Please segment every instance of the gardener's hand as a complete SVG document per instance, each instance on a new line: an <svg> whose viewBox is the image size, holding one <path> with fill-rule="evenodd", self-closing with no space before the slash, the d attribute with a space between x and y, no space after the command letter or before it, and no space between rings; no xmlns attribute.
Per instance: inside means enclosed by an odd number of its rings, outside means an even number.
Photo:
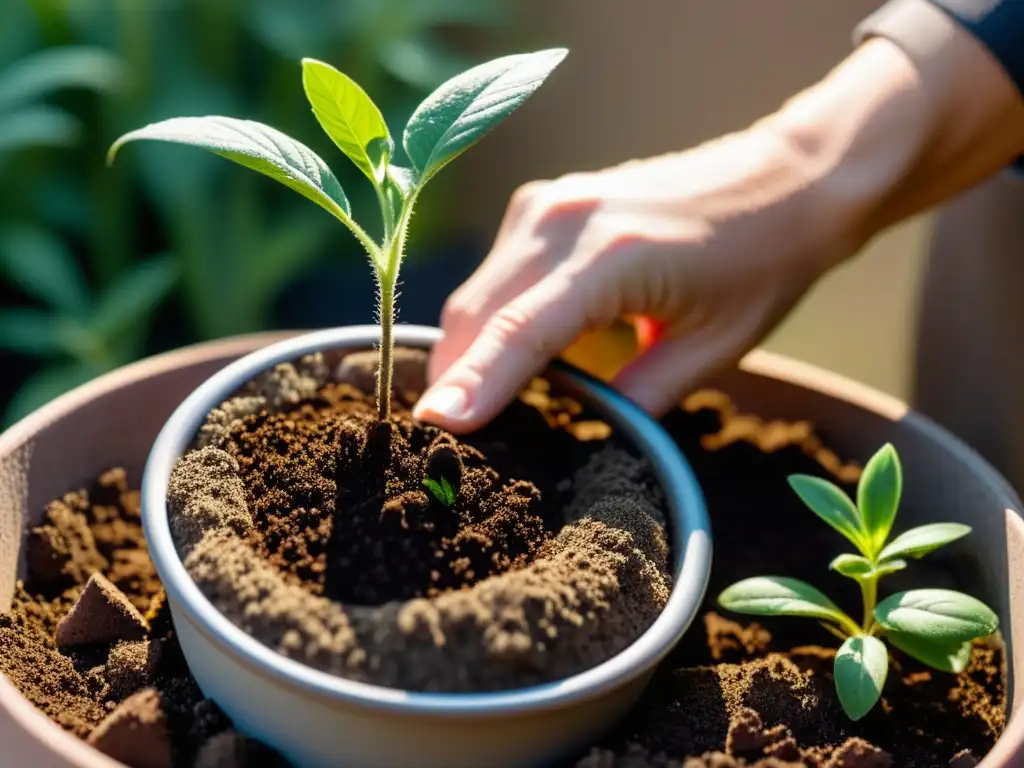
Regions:
<svg viewBox="0 0 1024 768"><path fill-rule="evenodd" d="M512 199L492 251L475 274L448 299L441 321L445 336L431 355L430 388L415 409L416 416L455 432L467 432L488 422L551 360L583 333L629 315L652 316L662 329L656 343L620 372L613 384L653 414L661 415L706 375L735 361L759 342L827 269L853 254L875 231L983 179L1024 149L1024 107L1003 73L966 33L954 33L944 59L913 61L888 40L870 40L830 76L773 115L743 131L686 152L525 186Z"/></svg>

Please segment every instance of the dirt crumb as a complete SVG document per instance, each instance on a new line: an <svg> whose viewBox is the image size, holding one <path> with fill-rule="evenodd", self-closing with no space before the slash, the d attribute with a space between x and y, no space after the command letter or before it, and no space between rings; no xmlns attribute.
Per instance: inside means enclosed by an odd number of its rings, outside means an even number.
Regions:
<svg viewBox="0 0 1024 768"><path fill-rule="evenodd" d="M209 447L186 453L175 466L170 480L168 494L168 509L173 535L180 551L187 554L208 530L228 529L243 537L252 530L252 520L246 504L246 493L235 459L220 449Z"/></svg>
<svg viewBox="0 0 1024 768"><path fill-rule="evenodd" d="M93 573L72 609L56 628L56 642L59 647L112 643L118 640L138 640L145 636L149 628L145 618L121 591L100 573Z"/></svg>
<svg viewBox="0 0 1024 768"><path fill-rule="evenodd" d="M110 651L103 673L111 688L111 695L117 699L123 699L154 681L162 659L166 640L121 641L116 644Z"/></svg>
<svg viewBox="0 0 1024 768"><path fill-rule="evenodd" d="M171 744L167 726L167 719L161 694L153 688L147 688L131 696L122 703L89 735L87 742L108 756L137 768L172 768Z"/></svg>

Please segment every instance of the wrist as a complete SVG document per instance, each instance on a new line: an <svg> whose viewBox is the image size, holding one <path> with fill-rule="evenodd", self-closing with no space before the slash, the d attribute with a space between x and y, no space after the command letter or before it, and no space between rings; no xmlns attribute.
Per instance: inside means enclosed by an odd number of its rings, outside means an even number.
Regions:
<svg viewBox="0 0 1024 768"><path fill-rule="evenodd" d="M1024 104L1002 69L972 36L949 19L944 37L933 38L929 48L905 51L885 38L871 38L819 83L797 96L761 123L784 138L806 171L817 215L835 220L838 238L853 247L833 249L839 262L884 228L967 189L1012 161L1024 148Z"/></svg>

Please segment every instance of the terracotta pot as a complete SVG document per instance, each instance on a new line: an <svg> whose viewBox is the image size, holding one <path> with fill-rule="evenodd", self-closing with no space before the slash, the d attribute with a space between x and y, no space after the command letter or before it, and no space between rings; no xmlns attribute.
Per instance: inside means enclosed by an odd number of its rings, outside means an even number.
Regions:
<svg viewBox="0 0 1024 768"><path fill-rule="evenodd" d="M767 417L809 420L827 435L830 445L844 456L864 461L883 441L893 441L904 459L906 504L901 514L907 525L922 523L934 516L972 524L975 533L963 541L978 583L966 585L998 611L1007 648L1009 701L1012 715L1002 738L980 764L985 768L1024 765L1024 694L1017 693L1013 675L1024 668L1024 527L1021 502L1005 481L980 457L955 438L894 399L819 369L758 351L712 383L734 397L742 408ZM150 445L171 413L194 388L233 359L292 334L266 334L200 345L140 362L97 380L51 403L0 436L0 606L9 604L20 567L19 550L25 529L38 520L46 502L84 483L109 466L125 465L133 484L138 484ZM39 768L116 768L121 765L102 756L50 722L0 677L0 740L3 765ZM132 424L131 432L122 431L123 424Z"/></svg>

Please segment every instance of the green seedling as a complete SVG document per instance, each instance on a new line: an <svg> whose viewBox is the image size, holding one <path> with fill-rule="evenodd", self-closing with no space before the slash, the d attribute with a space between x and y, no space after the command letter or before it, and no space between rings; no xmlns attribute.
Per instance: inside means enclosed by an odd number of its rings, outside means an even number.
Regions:
<svg viewBox="0 0 1024 768"><path fill-rule="evenodd" d="M452 485L446 478L442 476L439 482L429 477L424 478L422 482L428 489L437 501L449 507L454 504L456 494Z"/></svg>
<svg viewBox="0 0 1024 768"><path fill-rule="evenodd" d="M717 600L723 608L739 613L766 616L783 615L813 618L843 641L834 660L835 689L844 712L853 720L860 720L879 700L888 673L889 655L885 642L936 670L959 674L970 661L972 640L995 633L999 619L988 606L968 595L946 589L922 589L899 592L877 601L880 578L906 568L908 559L919 558L972 532L969 526L955 523L935 523L913 528L890 539L902 491L902 468L895 448L887 443L869 460L858 483L856 504L837 486L816 476L794 475L787 478L791 487L811 510L855 546L857 553L842 553L829 564L831 569L858 582L863 596L863 618L859 624L815 587L796 579L765 575L740 581L724 590Z"/></svg>
<svg viewBox="0 0 1024 768"><path fill-rule="evenodd" d="M531 96L568 53L564 48L506 56L472 68L442 84L415 109L404 129L402 141L409 166L394 164L395 144L378 106L351 78L326 63L308 58L301 61L304 92L320 125L341 151L362 171L376 190L384 230L378 243L354 220L347 195L326 163L306 146L271 127L253 121L221 116L179 117L154 123L123 135L109 148L108 163L112 163L121 146L133 140L158 140L203 148L276 180L322 207L348 228L367 251L377 282L380 331L377 401L380 421L389 419L396 289L413 209L421 190L438 172L508 116Z"/></svg>

